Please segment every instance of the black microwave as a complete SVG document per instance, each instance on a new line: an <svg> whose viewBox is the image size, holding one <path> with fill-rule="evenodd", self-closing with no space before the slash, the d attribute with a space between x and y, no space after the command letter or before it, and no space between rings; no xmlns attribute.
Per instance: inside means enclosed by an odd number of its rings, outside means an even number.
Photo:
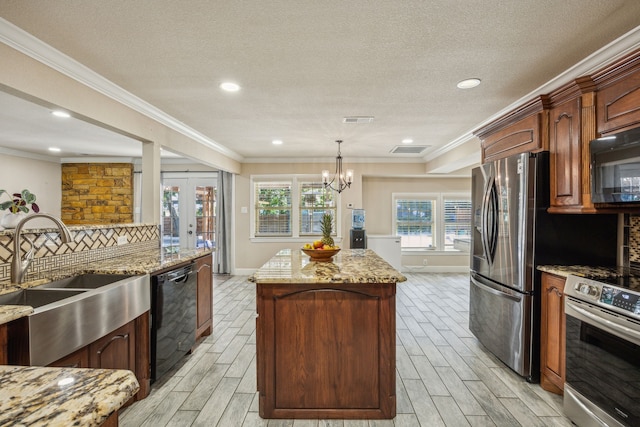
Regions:
<svg viewBox="0 0 640 427"><path fill-rule="evenodd" d="M640 203L640 127L613 135L603 137L590 141L591 175L591 194L593 203L606 203L613 204Z"/></svg>

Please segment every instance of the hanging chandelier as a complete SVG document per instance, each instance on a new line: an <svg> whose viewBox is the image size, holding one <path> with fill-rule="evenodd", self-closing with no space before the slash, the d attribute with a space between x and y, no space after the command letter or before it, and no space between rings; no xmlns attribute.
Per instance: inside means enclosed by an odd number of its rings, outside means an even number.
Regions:
<svg viewBox="0 0 640 427"><path fill-rule="evenodd" d="M345 174L343 171L342 158L340 150L340 144L344 141L340 140L335 140L338 144L338 154L336 158L336 167L335 174L330 180L329 170L322 170L322 179L325 188L330 188L340 193L347 188L349 188L353 180L353 170L347 169Z"/></svg>

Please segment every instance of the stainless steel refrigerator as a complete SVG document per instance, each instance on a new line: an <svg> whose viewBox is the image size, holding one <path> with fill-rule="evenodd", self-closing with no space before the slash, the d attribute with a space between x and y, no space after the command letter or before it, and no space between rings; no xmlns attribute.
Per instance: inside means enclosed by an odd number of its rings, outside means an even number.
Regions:
<svg viewBox="0 0 640 427"><path fill-rule="evenodd" d="M549 201L549 177L548 152L517 155L482 165L472 171L472 235L471 254L469 328L484 346L513 370L531 382L539 380L539 274L535 267L540 264L571 264L616 265L617 215L551 215L546 212Z"/></svg>

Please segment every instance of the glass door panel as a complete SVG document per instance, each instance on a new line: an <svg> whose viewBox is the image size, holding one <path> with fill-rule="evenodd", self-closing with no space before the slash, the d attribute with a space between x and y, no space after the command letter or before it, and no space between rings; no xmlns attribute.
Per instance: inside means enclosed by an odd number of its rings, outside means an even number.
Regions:
<svg viewBox="0 0 640 427"><path fill-rule="evenodd" d="M215 248L215 226L216 220L215 216L216 182L215 178L168 178L163 180L163 199L161 229L162 237L162 247L165 248L165 253L177 252L181 247L193 249L198 247Z"/></svg>
<svg viewBox="0 0 640 427"><path fill-rule="evenodd" d="M192 245L195 247L213 248L215 243L215 186L207 186L195 185L195 220L196 226L195 235L191 235L193 240Z"/></svg>

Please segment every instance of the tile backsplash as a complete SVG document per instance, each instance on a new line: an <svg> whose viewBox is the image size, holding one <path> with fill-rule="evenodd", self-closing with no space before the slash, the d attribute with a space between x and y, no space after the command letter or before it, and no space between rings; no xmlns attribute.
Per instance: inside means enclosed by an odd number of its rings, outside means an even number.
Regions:
<svg viewBox="0 0 640 427"><path fill-rule="evenodd" d="M624 266L640 267L640 215L634 215L624 214L624 240L622 245L623 247L623 260L625 260Z"/></svg>
<svg viewBox="0 0 640 427"><path fill-rule="evenodd" d="M115 257L134 253L144 250L156 249L160 247L160 233L159 226L155 224L116 224L109 226L87 226L69 227L73 241L65 244L61 243L57 230L53 229L26 229L22 231L21 246L21 252L23 256L31 247L33 241L34 258L29 268L26 279L27 281L45 278L48 271L63 269L70 272L83 268L93 262ZM10 267L13 254L13 231L8 230L0 232L0 282L10 281ZM125 236L127 241L126 245L118 245L118 239L124 240Z"/></svg>

